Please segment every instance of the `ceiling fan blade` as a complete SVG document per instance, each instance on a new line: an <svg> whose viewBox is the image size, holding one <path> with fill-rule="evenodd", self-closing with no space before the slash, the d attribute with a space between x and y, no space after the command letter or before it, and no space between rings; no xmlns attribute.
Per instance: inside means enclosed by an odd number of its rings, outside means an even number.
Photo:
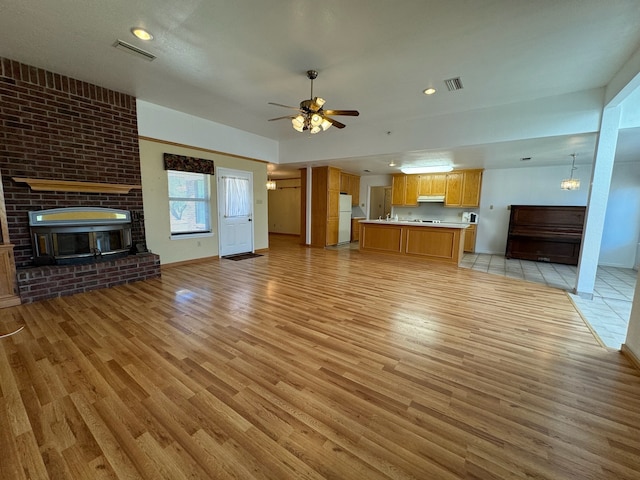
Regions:
<svg viewBox="0 0 640 480"><path fill-rule="evenodd" d="M328 115L336 115L355 116L359 116L359 112L356 110L324 110L324 113Z"/></svg>
<svg viewBox="0 0 640 480"><path fill-rule="evenodd" d="M345 127L346 125L336 120L325 115L323 118L330 122L332 125L339 129L341 129Z"/></svg>
<svg viewBox="0 0 640 480"><path fill-rule="evenodd" d="M288 119L292 119L296 117L291 115L287 115L285 116L284 116L268 119L268 121L271 121L283 119L287 118Z"/></svg>
<svg viewBox="0 0 640 480"><path fill-rule="evenodd" d="M268 102L268 104L282 107L296 110L300 110L299 107L294 107L281 104L272 102Z"/></svg>

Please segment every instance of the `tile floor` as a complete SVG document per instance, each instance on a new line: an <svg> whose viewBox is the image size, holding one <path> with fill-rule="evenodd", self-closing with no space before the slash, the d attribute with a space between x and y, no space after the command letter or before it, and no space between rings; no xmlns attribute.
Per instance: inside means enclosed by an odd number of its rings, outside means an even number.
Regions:
<svg viewBox="0 0 640 480"><path fill-rule="evenodd" d="M602 343L610 348L619 349L625 340L638 271L631 269L608 267L598 267L593 300L587 300L569 292L569 296ZM465 254L461 263L461 267L533 282L541 283L570 292L575 287L576 266L509 259L499 255L479 254Z"/></svg>

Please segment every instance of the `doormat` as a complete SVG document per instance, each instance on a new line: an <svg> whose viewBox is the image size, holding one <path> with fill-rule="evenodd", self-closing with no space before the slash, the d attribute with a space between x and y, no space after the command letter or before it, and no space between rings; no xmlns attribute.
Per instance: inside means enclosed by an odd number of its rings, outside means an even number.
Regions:
<svg viewBox="0 0 640 480"><path fill-rule="evenodd" d="M238 254L234 255L224 256L222 258L236 261L241 260L263 256L261 254L249 253L244 253L242 254Z"/></svg>

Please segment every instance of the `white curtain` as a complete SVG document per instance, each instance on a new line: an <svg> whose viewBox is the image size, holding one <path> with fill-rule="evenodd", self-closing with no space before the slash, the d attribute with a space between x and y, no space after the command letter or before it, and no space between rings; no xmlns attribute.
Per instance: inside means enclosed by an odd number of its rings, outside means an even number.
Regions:
<svg viewBox="0 0 640 480"><path fill-rule="evenodd" d="M238 177L223 177L224 193L225 204L224 207L224 214L226 218L235 217L245 217L250 215L251 211L249 188L249 179Z"/></svg>

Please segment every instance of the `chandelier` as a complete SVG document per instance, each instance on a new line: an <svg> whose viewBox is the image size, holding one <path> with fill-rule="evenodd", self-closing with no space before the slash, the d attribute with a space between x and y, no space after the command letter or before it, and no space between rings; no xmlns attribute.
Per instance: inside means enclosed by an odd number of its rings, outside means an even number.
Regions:
<svg viewBox="0 0 640 480"><path fill-rule="evenodd" d="M575 160L576 154L574 153L570 155L572 158L572 165L570 173L570 178L562 180L561 185L561 189L566 190L578 190L580 187L580 180L573 178L573 172L578 168L575 165Z"/></svg>
<svg viewBox="0 0 640 480"><path fill-rule="evenodd" d="M277 186L276 181L272 180L269 176L268 178L268 180L266 183L266 189L269 190L276 190Z"/></svg>

